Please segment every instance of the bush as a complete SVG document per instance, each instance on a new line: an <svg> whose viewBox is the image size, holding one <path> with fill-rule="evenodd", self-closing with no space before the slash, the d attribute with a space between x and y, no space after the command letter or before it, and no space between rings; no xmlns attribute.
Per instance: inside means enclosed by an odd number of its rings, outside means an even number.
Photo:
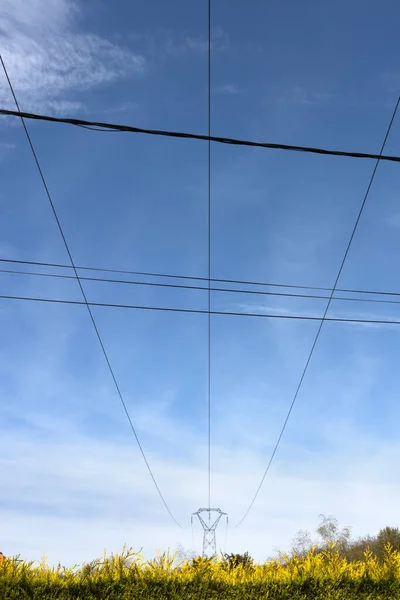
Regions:
<svg viewBox="0 0 400 600"><path fill-rule="evenodd" d="M246 553L242 554L223 554L222 566L225 568L232 569L236 568L240 565L245 568L247 568L253 565L253 559L249 555L247 551Z"/></svg>
<svg viewBox="0 0 400 600"><path fill-rule="evenodd" d="M365 553L362 559L351 563L341 555L339 545L331 544L320 553L310 550L303 556L286 556L284 564L277 559L272 559L263 564L254 564L248 553L225 555L219 558L197 558L175 567L175 556L168 553L161 554L151 561L145 561L139 554L124 550L120 555L112 555L75 569L52 568L43 563L36 567L34 563L18 562L11 558L0 565L0 600L23 600L27 598L35 600L126 600L130 599L141 600L220 600L258 600L263 597L278 600L324 600L328 598L332 600L393 600L400 597L400 553L387 544L382 562L370 551Z"/></svg>

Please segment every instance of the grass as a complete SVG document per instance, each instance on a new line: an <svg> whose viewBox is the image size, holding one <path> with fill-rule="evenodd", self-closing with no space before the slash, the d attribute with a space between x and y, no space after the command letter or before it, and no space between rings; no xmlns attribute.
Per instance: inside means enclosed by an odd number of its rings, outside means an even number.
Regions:
<svg viewBox="0 0 400 600"><path fill-rule="evenodd" d="M340 556L339 551L333 544L323 552L317 554L313 549L303 556L294 555L290 557L284 554L263 564L230 568L221 559L207 560L199 558L188 561L177 561L176 556L169 553L161 554L151 561L147 561L140 555L124 548L122 553L68 569L63 567L49 567L44 558L39 564L24 561L18 562L17 558L0 561L0 600L12 600L37 599L44 600L134 599L159 600L258 600L262 599L275 600L351 600L360 599L389 600L400 599L400 554L387 545L384 558L381 562L368 550L362 561L350 562Z"/></svg>

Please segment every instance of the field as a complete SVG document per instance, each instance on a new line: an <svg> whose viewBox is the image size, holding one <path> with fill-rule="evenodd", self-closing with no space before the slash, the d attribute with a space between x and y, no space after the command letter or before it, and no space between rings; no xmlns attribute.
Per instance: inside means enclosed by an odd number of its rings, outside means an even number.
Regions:
<svg viewBox="0 0 400 600"><path fill-rule="evenodd" d="M200 559L179 562L173 554L163 554L150 561L145 561L140 555L124 549L120 555L106 556L89 564L67 569L60 566L49 568L44 559L39 563L19 562L14 558L0 562L0 600L38 599L42 600L69 599L81 600L118 599L230 600L265 599L273 600L300 599L348 600L353 599L400 599L400 553L386 546L384 560L380 561L368 550L363 560L350 563L339 555L339 551L333 546L321 553L311 550L304 556L281 556L265 563L246 567L240 566L232 568L218 559L212 561Z"/></svg>

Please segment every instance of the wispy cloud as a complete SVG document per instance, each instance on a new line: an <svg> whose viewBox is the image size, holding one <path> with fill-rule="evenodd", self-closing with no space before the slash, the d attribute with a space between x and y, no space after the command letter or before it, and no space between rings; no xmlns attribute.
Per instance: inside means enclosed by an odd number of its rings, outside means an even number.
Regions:
<svg viewBox="0 0 400 600"><path fill-rule="evenodd" d="M109 552L119 551L125 542L138 550L144 544L144 554L150 557L157 548L173 547L179 541L187 548L191 547L190 531L178 531L169 523L136 451L130 444L98 442L89 438L48 440L44 436L41 441L4 433L4 448L1 464L2 477L7 483L7 496L2 498L0 513L3 518L2 551L11 554L20 553L30 559L37 559L45 552L53 564L59 560L69 565L101 555L105 546ZM348 443L342 450L329 458L311 453L306 460L292 465L278 459L261 495L245 525L229 532L229 547L234 551L250 550L257 560L264 560L278 547L285 549L296 531L305 525L312 530L319 512L326 511L355 526L356 533L374 532L386 524L373 508L385 497L385 521L396 523L397 491L380 469L385 460L395 461L400 455L398 447L387 444L378 453L360 455L360 449L372 449L358 440L358 454L350 460L352 444ZM214 496L225 510L229 511L231 523L235 524L242 515L264 470L266 458L257 450L226 451L214 447ZM181 465L153 457L152 463L160 484L179 519L187 526L189 513L198 507L204 473L197 463ZM222 526L218 532L218 543L223 546ZM79 533L84 522L87 535L82 538ZM348 432L350 441L355 431L351 428ZM266 542L265 530L270 533ZM357 500L364 498L362 505Z"/></svg>
<svg viewBox="0 0 400 600"><path fill-rule="evenodd" d="M286 90L277 97L277 102L281 104L285 104L289 105L296 104L302 105L306 107L317 107L324 106L331 103L333 99L333 95L329 93L311 90L307 89L303 86L299 86L297 85L290 89Z"/></svg>
<svg viewBox="0 0 400 600"><path fill-rule="evenodd" d="M384 223L388 226L392 228L400 228L400 213L395 213L393 214L388 216L384 218Z"/></svg>
<svg viewBox="0 0 400 600"><path fill-rule="evenodd" d="M126 101L106 109L100 109L96 111L91 111L103 114L112 114L130 111L135 110L138 106L138 104L134 102L130 101Z"/></svg>
<svg viewBox="0 0 400 600"><path fill-rule="evenodd" d="M290 317L303 317L314 320L317 324L322 317L330 295L325 294L325 298L308 298L287 297L278 299L273 303L274 297L263 304L252 300L240 302L236 301L237 294L226 294L226 297L215 306L216 310L253 315L271 315L271 319L275 321L274 316ZM333 298L327 316L327 324L335 323L336 327L354 327L380 329L388 328L384 321L392 321L400 321L399 311L387 304L387 312L373 309L383 307L379 305L361 303L359 304ZM349 319L349 321L341 321L333 322L328 319ZM383 321L381 324L373 321ZM367 305L369 310L365 309Z"/></svg>
<svg viewBox="0 0 400 600"><path fill-rule="evenodd" d="M225 310L230 310L241 313L253 313L262 315L267 314L278 314L287 315L296 314L296 313L283 306L273 306L265 304L264 305L252 303L233 303Z"/></svg>
<svg viewBox="0 0 400 600"><path fill-rule="evenodd" d="M215 88L215 92L218 94L222 94L235 95L240 93L240 89L237 85L231 84L226 84Z"/></svg>
<svg viewBox="0 0 400 600"><path fill-rule="evenodd" d="M199 51L202 52L207 50L208 46L208 45L207 41L203 38L195 38L188 36L185 40L186 46L191 50Z"/></svg>
<svg viewBox="0 0 400 600"><path fill-rule="evenodd" d="M67 97L74 92L86 91L91 88L112 83L119 79L144 70L145 64L144 57L93 33L83 31L79 25L79 5L65 0L52 0L46 3L46 11L41 0L3 0L0 14L2 26L0 36L3 57L22 109L29 110L48 110L59 113L71 112L82 108L82 102ZM0 87L0 101L3 107L15 108L8 88L5 84Z"/></svg>
<svg viewBox="0 0 400 600"><path fill-rule="evenodd" d="M211 49L218 50L228 50L231 46L230 38L228 33L224 29L217 25L213 30L211 36Z"/></svg>
<svg viewBox="0 0 400 600"><path fill-rule="evenodd" d="M0 162L6 158L16 147L16 145L14 144L4 142L0 142ZM0 247L0 252L1 250L1 245Z"/></svg>
<svg viewBox="0 0 400 600"><path fill-rule="evenodd" d="M124 542L150 557L157 548L166 548L180 542L188 549L192 546L190 529L180 531L170 523L146 470L121 408L115 404L115 394L101 363L94 368L87 364L79 384L79 370L70 371L70 358L82 340L82 323L53 317L46 310L46 321L29 317L29 345L21 345L17 361L2 354L2 387L12 377L12 394L9 401L4 386L3 421L1 428L3 447L0 463L1 480L7 483L0 505L0 516L3 522L2 551L7 555L20 553L32 561L46 552L51 563L75 564L101 555L105 546L109 552L120 550ZM396 464L400 456L398 442L362 435L356 419L372 391L382 363L372 363L354 350L339 370L328 365L320 371L317 383L323 392L323 411L318 389L309 393L296 409L281 447L256 504L242 527L228 532L228 549L241 552L248 550L258 561L266 558L278 547L285 549L298 528L315 529L318 513L333 513L340 521L354 525L356 534L373 533L380 527L397 522L397 490L388 465ZM263 387L260 379L238 391L234 375L220 401L224 413L218 424L213 421L212 470L213 500L230 514L230 523L235 525L246 509L264 471L290 398L276 380ZM186 527L190 513L199 508L204 494L206 445L204 424L180 426L176 418L175 391L164 392L161 387L156 399L135 397L132 415L161 488L174 513ZM297 348L298 330L281 330L271 342L274 353L286 351L287 363L284 378L290 377L303 349ZM385 498L385 515L376 513L375 506ZM312 451L315 435L321 440L323 450ZM327 411L342 409L345 419L333 412L327 419ZM223 546L223 527L218 530L218 545ZM196 530L197 550L202 532ZM35 339L40 330L43 340ZM84 523L86 536L80 535ZM241 353L245 349L240 337ZM94 420L91 430L86 425Z"/></svg>
<svg viewBox="0 0 400 600"><path fill-rule="evenodd" d="M166 53L170 55L181 56L190 52L203 53L208 51L208 40L204 37L197 37L188 35L182 40L177 40L174 36L169 36L166 42ZM211 51L216 52L228 50L231 47L229 35L220 27L215 27L211 33Z"/></svg>
<svg viewBox="0 0 400 600"><path fill-rule="evenodd" d="M83 112L86 111L86 107L83 103L78 101L58 100L52 100L48 99L45 103L46 110L61 115L67 115L79 111ZM42 111L43 109L43 103L42 106Z"/></svg>

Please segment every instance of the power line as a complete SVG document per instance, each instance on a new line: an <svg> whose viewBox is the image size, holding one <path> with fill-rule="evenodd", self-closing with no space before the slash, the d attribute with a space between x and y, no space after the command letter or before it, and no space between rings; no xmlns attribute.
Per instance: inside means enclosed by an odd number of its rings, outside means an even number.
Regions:
<svg viewBox="0 0 400 600"><path fill-rule="evenodd" d="M76 268L67 242L53 202L42 170L28 130L23 117L21 116L21 121L39 173L56 222L66 250L75 274L83 299L88 311L97 337L114 383L138 446L149 473L160 497L166 509L171 517L178 527L181 527L173 515L158 485L132 422L112 367L89 304ZM2 56L0 54L0 59L4 72L18 111L20 113L19 105Z"/></svg>
<svg viewBox="0 0 400 600"><path fill-rule="evenodd" d="M264 148L334 156L340 156L354 158L370 159L394 162L400 162L400 156L379 155L367 153L333 150L320 148L265 142L260 142L230 138L190 133L171 131L146 129L126 125L105 123L106 122L96 122L70 118L59 118L40 114L0 109L0 115L19 117L29 119L67 124L89 128L94 130L107 131L139 133L158 136L199 140L234 145Z"/></svg>
<svg viewBox="0 0 400 600"><path fill-rule="evenodd" d="M382 152L378 155L362 153L356 153L326 150L317 148L312 148L253 142L249 142L242 140L236 140L228 138L213 138L210 136L203 136L192 134L182 134L175 132L167 132L151 130L147 130L125 126L115 126L103 123L81 122L71 119L61 119L28 113L0 110L0 114L7 114L21 117L26 132L29 137L23 118L29 118L68 123L82 127L91 128L98 127L97 130L104 131L112 130L119 131L131 131L141 133L147 133L155 135L165 135L175 137L183 137L195 139L201 139L211 141L241 145L257 146L275 149L310 152L340 156L345 156L357 158L370 158L378 160L374 171L371 183L375 174L376 168L380 160L384 160L400 162L400 157L388 156L383 155ZM335 287L332 291L331 297L329 299L328 308L333 297L334 291L355 291L353 290L340 290ZM376 292L357 290L361 293L393 294L387 292ZM382 323L382 321L347 320L357 322L371 322ZM275 285L254 282L253 285ZM321 326L324 320L333 320L323 317ZM73 264L74 271L79 268ZM76 277L80 285L78 274L76 272ZM302 286L289 286L292 287L304 287ZM323 289L329 290L329 288L318 288ZM33 148L32 150L37 161Z"/></svg>
<svg viewBox="0 0 400 600"><path fill-rule="evenodd" d="M208 292L208 287L154 282L148 282L117 279L110 279L98 277L90 277L80 276L80 281L89 281L114 284L121 284L139 286L175 289L181 289ZM275 292L255 290L235 289L214 287L210 287L210 292L217 292L226 293L280 297L291 298L314 299L329 299L328 295L307 294ZM29 271L14 270L8 269L0 269L0 273L52 278L72 280L76 280L75 275L67 275ZM371 303L394 304L400 304L400 300L384 300L372 298L345 297L337 296L331 299L335 301L356 302ZM400 296L400 293L380 292L382 294ZM379 292L365 292L364 293L373 294Z"/></svg>
<svg viewBox="0 0 400 600"><path fill-rule="evenodd" d="M363 200L354 226L341 263L328 301L322 318L300 379L287 415L264 474L253 498L247 510L242 518L235 527L238 528L247 516L253 505L261 489L263 483L268 472L277 450L289 419L300 390L315 348L319 338L324 321L327 320L326 316L332 300L334 293L345 263L355 234L369 194L380 160L382 154L398 109L400 101L399 96L388 127L374 168Z"/></svg>
<svg viewBox="0 0 400 600"><path fill-rule="evenodd" d="M207 392L208 406L208 508L211 509L211 288L211 194L211 143L210 139L211 133L211 0L208 0L207 4L208 36L208 57L207 74L208 78L207 85L207 128L208 132L207 155L207 171L208 221L207 241L208 243L208 315L207 319L208 333ZM208 513L210 520L210 509Z"/></svg>
<svg viewBox="0 0 400 600"><path fill-rule="evenodd" d="M94 302L87 302L87 304L92 307L113 308L163 312L209 315L208 310L198 309L191 309L172 307L164 307L141 305ZM312 321L321 321L322 317L318 316L298 315L291 315L275 313L259 313L211 310L210 315L238 316L245 317L271 319L297 320ZM0 299L5 299L49 303L86 306L86 302L71 300L11 295L0 295ZM400 325L400 320L368 319L355 318L325 317L324 321L332 322L364 324L393 325Z"/></svg>
<svg viewBox="0 0 400 600"><path fill-rule="evenodd" d="M94 127L86 125L80 124L82 125L78 125L79 127L94 131L105 132L114 132L112 133L118 132L111 129L107 130L108 129L103 129L98 127Z"/></svg>
<svg viewBox="0 0 400 600"><path fill-rule="evenodd" d="M125 270L97 267L79 266L75 265L77 270L84 270L102 272L106 272L162 278L201 281L207 282L208 278L204 277L183 275ZM316 286L294 285L279 283L225 279L211 278L211 282L253 286L270 287L307 290L326 291L331 292L333 288ZM41 266L54 268L73 269L72 266L59 263L55 263L10 259L0 258L0 262L7 263ZM400 292L342 288L336 288L335 292L371 295L400 296ZM211 291L218 291L252 293L257 294L258 292L250 290L236 290L225 288L211 288ZM86 278L89 280L100 281L108 281L118 283L130 283L123 280L112 280L100 278ZM188 289L199 289L207 291L208 287L187 286ZM342 298L334 297L333 300L354 300L350 298ZM136 282L145 285L156 285L149 282ZM305 297L328 298L328 296L303 296ZM271 292L266 295L285 295L283 294L274 294ZM169 285L172 287L187 287L185 286ZM80 276L81 281L87 279ZM294 298L298 295L293 294ZM357 299L359 302L363 299Z"/></svg>

